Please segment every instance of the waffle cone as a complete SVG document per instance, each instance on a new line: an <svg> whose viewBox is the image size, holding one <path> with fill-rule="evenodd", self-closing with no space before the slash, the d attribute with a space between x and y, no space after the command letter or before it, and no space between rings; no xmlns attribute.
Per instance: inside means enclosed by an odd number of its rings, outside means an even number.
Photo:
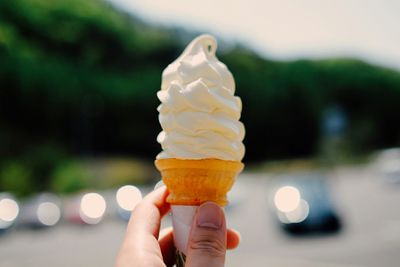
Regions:
<svg viewBox="0 0 400 267"><path fill-rule="evenodd" d="M159 159L155 161L155 165L161 173L163 181L170 193L166 201L174 205L199 205L207 201L212 201L222 206L227 205L227 193L233 185L236 177L242 170L244 166L242 162L214 159L205 159L195 160L170 158L168 159Z"/></svg>

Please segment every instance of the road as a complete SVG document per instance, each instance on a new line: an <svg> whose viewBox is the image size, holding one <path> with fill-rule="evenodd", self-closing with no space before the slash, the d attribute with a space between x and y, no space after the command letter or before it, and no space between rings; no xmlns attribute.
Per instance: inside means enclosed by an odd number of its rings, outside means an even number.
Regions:
<svg viewBox="0 0 400 267"><path fill-rule="evenodd" d="M349 167L337 169L328 173L333 198L344 221L344 229L340 234L328 236L319 236L295 238L286 235L280 231L268 207L272 174L242 174L235 186L236 195L240 202L226 210L229 226L238 229L242 235L242 241L239 248L228 253L226 266L236 267L249 265L280 267L292 266L345 267L373 266L398 267L400 262L400 186L386 185L381 176L371 167ZM0 267L38 266L42 267L49 266L67 267L76 266L112 266L123 237L126 224L118 219L109 217L99 225L82 227L64 222L53 228L39 231L23 230L16 230L0 238ZM162 225L170 225L169 217Z"/></svg>

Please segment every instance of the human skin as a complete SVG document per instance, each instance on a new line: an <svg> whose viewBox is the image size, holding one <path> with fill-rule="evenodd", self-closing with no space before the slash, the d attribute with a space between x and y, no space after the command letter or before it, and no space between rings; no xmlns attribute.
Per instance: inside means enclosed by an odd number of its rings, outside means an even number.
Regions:
<svg viewBox="0 0 400 267"><path fill-rule="evenodd" d="M173 241L173 232L171 227L160 231L161 220L170 210L170 205L165 201L168 194L166 187L164 186L147 195L136 207L132 213L123 242L116 261L115 267L127 267L131 266L140 267L168 267L175 265L175 249ZM208 266L209 267L220 267L224 266L226 249L232 249L237 247L240 241L240 236L238 232L226 228L226 223L223 211L219 206L211 202L207 202L199 207L194 219L191 233L189 239L187 260L186 267Z"/></svg>

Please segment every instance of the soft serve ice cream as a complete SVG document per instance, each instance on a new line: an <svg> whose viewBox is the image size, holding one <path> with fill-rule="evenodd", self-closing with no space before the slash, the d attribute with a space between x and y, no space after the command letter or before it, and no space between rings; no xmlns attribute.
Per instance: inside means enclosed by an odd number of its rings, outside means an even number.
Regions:
<svg viewBox="0 0 400 267"><path fill-rule="evenodd" d="M227 192L231 189L237 175L243 168L242 160L245 150L242 142L245 132L243 124L239 121L242 105L240 98L235 96L235 83L232 75L225 65L218 60L215 54L217 47L216 39L209 35L201 35L192 41L184 51L181 56L166 68L163 73L161 90L157 94L162 104L158 107L160 123L163 129L157 138L163 149L156 159L155 164L160 171L164 182L168 188L169 194L167 202L171 203L175 245L180 252L186 253L186 246L193 217L196 211L196 207L207 201L212 201L223 207L227 202Z"/></svg>
<svg viewBox="0 0 400 267"><path fill-rule="evenodd" d="M211 35L201 35L192 41L184 51L181 56L166 68L163 73L161 90L157 94L162 104L158 107L160 123L163 129L157 139L163 150L156 159L168 158L187 159L200 159L213 158L225 160L241 161L244 155L244 146L242 142L244 135L244 126L239 120L242 106L240 98L235 96L235 83L232 75L225 65L218 60L215 54L217 46L216 40Z"/></svg>

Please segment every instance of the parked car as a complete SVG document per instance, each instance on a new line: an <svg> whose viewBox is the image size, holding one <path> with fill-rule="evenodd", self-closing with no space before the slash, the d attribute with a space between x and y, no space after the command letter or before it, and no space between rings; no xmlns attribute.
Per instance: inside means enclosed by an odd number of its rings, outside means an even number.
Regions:
<svg viewBox="0 0 400 267"><path fill-rule="evenodd" d="M273 199L271 199L271 203L273 211L276 215L277 220L282 229L287 233L297 235L315 233L331 233L338 232L341 228L342 223L338 213L332 201L326 177L315 174L303 174L287 177L281 177L274 182L274 186Z"/></svg>

